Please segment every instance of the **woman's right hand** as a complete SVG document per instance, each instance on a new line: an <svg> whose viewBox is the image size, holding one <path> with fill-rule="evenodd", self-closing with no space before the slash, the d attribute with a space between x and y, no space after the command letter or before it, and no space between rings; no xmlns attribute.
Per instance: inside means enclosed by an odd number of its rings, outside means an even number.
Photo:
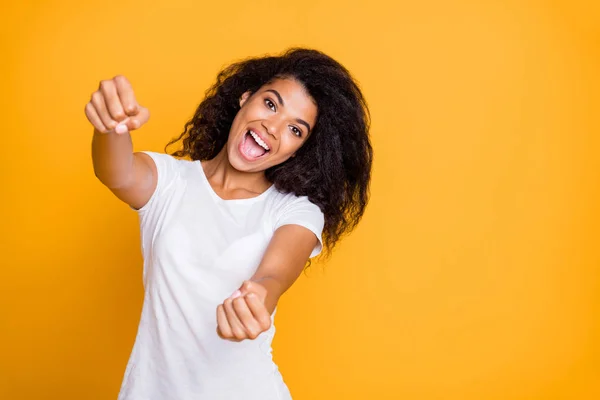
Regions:
<svg viewBox="0 0 600 400"><path fill-rule="evenodd" d="M128 132L139 128L149 120L149 112L147 108L140 106L137 102L131 85L127 79L123 76L117 74L113 79L100 81L98 90L91 95L91 100L85 105L85 113L87 118L97 131L101 133L109 133L114 132L118 134L124 134Z"/></svg>

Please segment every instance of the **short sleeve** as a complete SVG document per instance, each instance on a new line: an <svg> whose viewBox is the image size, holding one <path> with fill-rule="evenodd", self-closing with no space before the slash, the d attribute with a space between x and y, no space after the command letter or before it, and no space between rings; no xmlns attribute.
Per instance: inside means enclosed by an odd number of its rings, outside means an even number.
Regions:
<svg viewBox="0 0 600 400"><path fill-rule="evenodd" d="M146 151L141 151L151 157L156 166L157 172L157 185L150 198L145 205L138 209L131 207L130 208L140 214L145 214L159 207L159 203L164 202L170 187L172 187L175 182L179 177L179 160L168 154Z"/></svg>
<svg viewBox="0 0 600 400"><path fill-rule="evenodd" d="M324 215L318 206L313 203L305 196L301 196L296 198L284 207L279 213L275 221L274 231L282 226L291 224L303 226L313 232L319 241L310 255L311 258L317 256L322 250L323 246L322 237L322 233L324 226Z"/></svg>
<svg viewBox="0 0 600 400"><path fill-rule="evenodd" d="M130 206L138 215L140 220L141 236L141 243L142 251L146 257L145 250L150 248L152 239L161 226L167 218L181 174L181 161L167 154L145 151L142 152L151 157L156 166L157 172L157 184L149 200L141 208L137 209Z"/></svg>

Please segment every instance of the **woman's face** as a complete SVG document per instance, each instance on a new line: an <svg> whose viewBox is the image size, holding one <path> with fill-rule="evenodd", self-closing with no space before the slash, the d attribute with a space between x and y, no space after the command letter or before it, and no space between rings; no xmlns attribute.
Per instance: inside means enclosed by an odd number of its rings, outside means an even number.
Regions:
<svg viewBox="0 0 600 400"><path fill-rule="evenodd" d="M252 95L248 92L244 93L240 100L241 108L236 115L231 127L227 144L228 160L235 169L246 172L255 172L262 171L284 162L294 155L299 148L303 145L314 128L317 116L317 106L301 84L292 79L277 79L263 86Z"/></svg>

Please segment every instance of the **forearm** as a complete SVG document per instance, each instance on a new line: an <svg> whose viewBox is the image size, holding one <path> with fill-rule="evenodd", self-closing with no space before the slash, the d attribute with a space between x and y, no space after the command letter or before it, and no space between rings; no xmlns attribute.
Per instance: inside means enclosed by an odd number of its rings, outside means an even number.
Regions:
<svg viewBox="0 0 600 400"><path fill-rule="evenodd" d="M289 285L286 285L280 281L277 277L273 276L256 276L256 275L249 280L260 284L267 289L267 295L265 301L265 305L269 313L272 314L281 296L289 287Z"/></svg>
<svg viewBox="0 0 600 400"><path fill-rule="evenodd" d="M109 133L105 134L94 129L92 144L92 155L94 171L99 180L109 188L118 188L126 184L133 171L133 146L131 136L129 132L123 134Z"/></svg>

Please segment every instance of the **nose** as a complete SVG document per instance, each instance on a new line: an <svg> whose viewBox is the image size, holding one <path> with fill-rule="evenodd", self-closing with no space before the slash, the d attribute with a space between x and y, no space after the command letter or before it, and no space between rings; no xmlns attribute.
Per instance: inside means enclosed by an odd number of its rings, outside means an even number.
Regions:
<svg viewBox="0 0 600 400"><path fill-rule="evenodd" d="M273 118L265 119L262 122L263 127L264 127L268 134L272 135L276 138L278 138L281 132L283 121L282 119L279 119L274 116Z"/></svg>

